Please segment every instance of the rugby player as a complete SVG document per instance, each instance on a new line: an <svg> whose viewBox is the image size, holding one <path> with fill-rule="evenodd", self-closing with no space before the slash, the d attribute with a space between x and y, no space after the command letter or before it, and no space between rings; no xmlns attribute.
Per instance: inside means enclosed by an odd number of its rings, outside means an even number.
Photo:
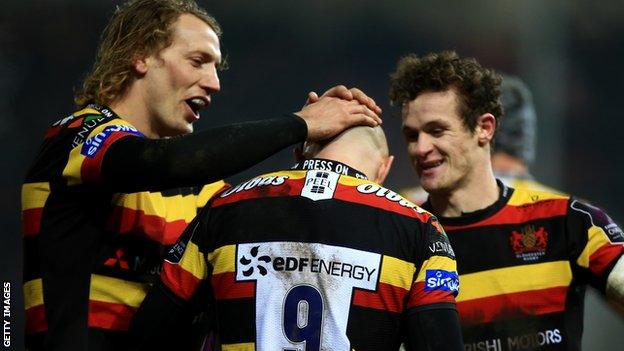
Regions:
<svg viewBox="0 0 624 351"><path fill-rule="evenodd" d="M141 350L166 349L175 345L167 333L190 298L214 300L216 315L216 334L222 350L397 350L402 340L415 350L463 350L454 299L458 289L453 251L435 217L380 184L387 174L392 160L381 128L355 127L344 132L330 142L306 144L303 154L305 158L291 169L261 175L218 193L198 215L166 257L160 282L151 289L132 322ZM198 284L208 281L210 291L198 293Z"/></svg>
<svg viewBox="0 0 624 351"><path fill-rule="evenodd" d="M624 302L624 236L619 226L599 208L569 196L551 192L511 188L495 178L492 169L491 146L502 112L499 100L501 77L490 69L483 68L474 58L461 58L454 51L419 56L411 55L401 59L391 78L390 100L402 106L403 132L408 145L408 152L423 187L430 195L423 207L435 214L447 231L460 265L458 269L462 286L457 302L466 350L579 350L581 343L584 288L590 283L620 307Z"/></svg>

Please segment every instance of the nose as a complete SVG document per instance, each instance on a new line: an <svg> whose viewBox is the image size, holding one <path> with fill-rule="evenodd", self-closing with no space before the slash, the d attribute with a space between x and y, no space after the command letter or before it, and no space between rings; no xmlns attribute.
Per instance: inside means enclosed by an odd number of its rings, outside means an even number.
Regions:
<svg viewBox="0 0 624 351"><path fill-rule="evenodd" d="M425 158L433 149L433 144L431 139L428 135L424 133L420 133L417 139L409 143L408 148L408 153L414 157Z"/></svg>
<svg viewBox="0 0 624 351"><path fill-rule="evenodd" d="M209 94L215 93L220 91L220 82L217 70L215 66L212 66L202 77L199 82L200 87L205 90Z"/></svg>

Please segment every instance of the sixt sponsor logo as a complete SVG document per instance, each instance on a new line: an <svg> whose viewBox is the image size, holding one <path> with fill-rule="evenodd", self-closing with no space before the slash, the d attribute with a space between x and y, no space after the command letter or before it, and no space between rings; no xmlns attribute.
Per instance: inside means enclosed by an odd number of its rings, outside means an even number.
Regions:
<svg viewBox="0 0 624 351"><path fill-rule="evenodd" d="M368 183L366 184L362 184L357 187L357 191L364 194L373 194L378 197L386 199L390 201L395 202L402 206L413 209L420 214L426 212L411 202L405 199L400 195L395 192L388 189L380 186L376 184Z"/></svg>
<svg viewBox="0 0 624 351"><path fill-rule="evenodd" d="M425 291L428 292L437 290L440 291L449 291L454 293L458 293L459 289L459 281L457 273L443 270L426 270L425 285Z"/></svg>
<svg viewBox="0 0 624 351"><path fill-rule="evenodd" d="M261 186L266 186L270 185L277 186L283 184L288 177L289 176L269 176L265 177L260 177L254 178L250 180L240 184L223 192L220 196L222 198L238 192L249 190L256 187Z"/></svg>
<svg viewBox="0 0 624 351"><path fill-rule="evenodd" d="M129 133L140 136L143 136L138 130L132 127L124 125L113 125L107 127L101 132L92 137L88 138L83 144L81 151L81 154L89 158L93 158L97 153L106 140L115 132L122 132Z"/></svg>

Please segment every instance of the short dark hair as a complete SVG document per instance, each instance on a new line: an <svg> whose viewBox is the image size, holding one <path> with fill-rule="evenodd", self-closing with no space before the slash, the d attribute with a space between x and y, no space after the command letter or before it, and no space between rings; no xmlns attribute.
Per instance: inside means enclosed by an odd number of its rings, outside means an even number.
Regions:
<svg viewBox="0 0 624 351"><path fill-rule="evenodd" d="M390 85L390 98L392 103L402 105L411 101L424 92L437 92L455 89L459 98L459 113L466 128L471 131L476 131L477 117L485 113L492 113L497 119L497 124L503 113L500 100L500 86L502 79L500 75L493 70L482 67L474 58L460 58L455 51L444 51L439 53L430 53L423 57L412 54L400 59L395 72L391 74Z"/></svg>
<svg viewBox="0 0 624 351"><path fill-rule="evenodd" d="M94 65L84 80L82 89L77 92L74 99L80 109L90 103L95 103L107 105L123 94L132 81L133 75L132 64L137 57L153 55L171 44L172 33L171 26L182 14L191 14L202 20L212 28L217 35L221 36L221 29L217 21L192 0L131 0L116 9L109 21L101 36Z"/></svg>

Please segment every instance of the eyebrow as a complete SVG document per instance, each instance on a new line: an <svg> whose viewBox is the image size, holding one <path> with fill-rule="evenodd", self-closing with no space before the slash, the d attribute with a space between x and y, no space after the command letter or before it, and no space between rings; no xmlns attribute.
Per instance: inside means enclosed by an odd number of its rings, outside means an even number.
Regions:
<svg viewBox="0 0 624 351"><path fill-rule="evenodd" d="M200 49L194 49L196 50L191 50L188 55L194 55L198 54L201 55L204 60L209 61L216 61L216 63L217 67L221 65L222 63L221 57L217 60L214 55Z"/></svg>

